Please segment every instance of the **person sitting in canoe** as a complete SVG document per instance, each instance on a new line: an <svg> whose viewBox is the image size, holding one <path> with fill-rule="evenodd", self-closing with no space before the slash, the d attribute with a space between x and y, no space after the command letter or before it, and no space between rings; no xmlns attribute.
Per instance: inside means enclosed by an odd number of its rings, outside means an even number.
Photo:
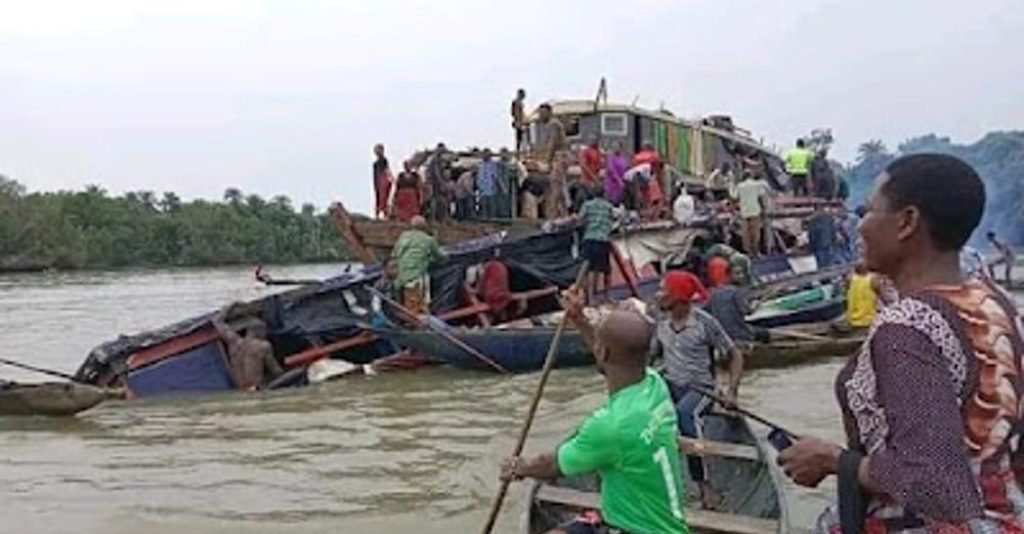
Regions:
<svg viewBox="0 0 1024 534"><path fill-rule="evenodd" d="M599 324L593 326L583 314L584 292L577 288L566 293L563 303L567 316L576 325L584 339L592 349L597 367L604 377L609 396L605 403L582 423L575 435L559 446L555 452L528 459L516 457L507 459L501 467L504 480L530 478L553 480L563 476L597 472L601 479L601 511L585 513L570 523L553 530L551 534L605 534L609 533L684 534L689 532L682 509L687 493L681 477L675 413L667 385L657 372L647 366L645 354L650 338L650 323L636 311L616 310L609 312Z"/></svg>
<svg viewBox="0 0 1024 534"><path fill-rule="evenodd" d="M697 277L689 272L676 270L665 273L657 298L661 313L649 350L652 362L663 357L665 373L678 416L679 431L683 436L699 439L702 435L700 418L712 405L712 400L697 390L715 390L714 355L730 361L730 375L729 386L723 397L731 403L735 402L744 365L743 353L718 321L708 312L693 305L696 301L706 300L706 292ZM704 476L703 462L699 456L689 454L687 460L691 478L700 484L702 505L706 508L712 508L715 498Z"/></svg>
<svg viewBox="0 0 1024 534"><path fill-rule="evenodd" d="M866 267L894 281L901 299L879 310L866 343L836 376L835 390L846 434L845 447L805 435L780 453L778 461L788 476L801 486L814 487L830 475L837 475L839 508L830 507L818 518L816 532L918 533L923 532L1023 532L1024 524L1024 467L1021 463L1022 403L1024 381L1019 368L1024 346L1019 329L1021 317L1011 296L990 281L962 276L958 254L982 219L986 198L985 187L973 167L950 155L918 154L896 159L877 177L868 212L860 226Z"/></svg>
<svg viewBox="0 0 1024 534"><path fill-rule="evenodd" d="M234 380L240 390L253 390L265 383L268 376L270 380L284 373L274 356L272 346L266 339L266 324L256 319L247 326L245 337L239 336L226 322L226 318L237 304L230 304L212 318L213 325L227 348L229 366Z"/></svg>

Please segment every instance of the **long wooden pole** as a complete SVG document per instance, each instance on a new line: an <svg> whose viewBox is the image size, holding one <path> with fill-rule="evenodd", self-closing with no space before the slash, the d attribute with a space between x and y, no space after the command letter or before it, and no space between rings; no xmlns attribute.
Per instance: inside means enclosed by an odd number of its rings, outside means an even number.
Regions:
<svg viewBox="0 0 1024 534"><path fill-rule="evenodd" d="M6 364L15 367L52 376L72 381L76 381L74 376L57 371L37 367L12 360L0 358L0 363Z"/></svg>
<svg viewBox="0 0 1024 534"><path fill-rule="evenodd" d="M384 302L396 308L413 321L417 325L431 330L437 333L450 342L503 374L509 374L508 370L487 356L458 338L433 324L429 321L422 321L415 313L399 303L390 298L372 286L365 286L369 291L378 297Z"/></svg>
<svg viewBox="0 0 1024 534"><path fill-rule="evenodd" d="M548 351L537 387L521 429L517 442L512 453L513 457L519 456L522 452L549 376L556 360L557 350L559 342L566 325L568 314L564 314L557 327ZM482 534L491 534L508 491L511 480L503 480L493 503L487 520L482 530ZM584 261L576 278L575 287L579 287L584 282L588 269L588 263Z"/></svg>

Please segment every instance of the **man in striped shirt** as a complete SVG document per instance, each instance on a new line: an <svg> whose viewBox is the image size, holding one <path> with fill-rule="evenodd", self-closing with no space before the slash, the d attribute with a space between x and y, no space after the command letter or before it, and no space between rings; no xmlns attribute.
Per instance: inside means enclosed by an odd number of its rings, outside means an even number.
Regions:
<svg viewBox="0 0 1024 534"><path fill-rule="evenodd" d="M591 192L592 198L582 204L579 216L584 224L583 240L581 244L581 255L589 262L588 273L589 282L587 286L588 301L592 301L594 294L598 291L599 281L603 279L603 287L606 292L610 284L610 234L613 227L614 217L612 204L604 198L603 188L597 186L591 186Z"/></svg>
<svg viewBox="0 0 1024 534"><path fill-rule="evenodd" d="M659 307L662 313L651 341L650 353L651 359L663 358L665 373L677 412L680 433L685 436L700 439L702 434L701 416L712 406L710 400L697 389L714 390L716 386L714 369L716 358L730 360L730 375L725 397L730 403L735 403L744 364L743 354L718 321L707 312L694 306L695 301L706 300L707 295L698 278L690 272L676 270L665 274L658 296ZM697 456L687 456L690 475L700 485L702 504L706 507L713 505L713 495L705 480L702 460Z"/></svg>

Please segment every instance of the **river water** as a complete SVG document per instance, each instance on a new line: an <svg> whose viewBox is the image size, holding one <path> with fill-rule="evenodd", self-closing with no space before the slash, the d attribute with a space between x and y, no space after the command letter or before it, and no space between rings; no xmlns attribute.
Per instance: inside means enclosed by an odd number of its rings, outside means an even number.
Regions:
<svg viewBox="0 0 1024 534"><path fill-rule="evenodd" d="M421 534L479 531L497 486L497 465L504 454L511 449L538 375L504 377L432 368L342 381L297 390L260 394L221 394L199 398L111 402L69 420L0 418L0 532L139 534L230 532L263 533L379 532ZM132 333L220 307L226 301L256 298L272 290L255 284L246 268L15 275L1 277L0 356L72 373L92 347L121 333ZM796 430L834 439L842 435L830 385L840 363L749 373L741 391L741 403ZM549 450L603 399L602 382L592 369L554 371L527 447L529 453ZM791 488L786 500L796 524L807 524L830 496L830 486L812 492ZM522 512L523 486L514 486L496 532L517 533ZM320 265L270 269L277 277L325 277L338 271L338 266ZM39 376L4 367L0 378L40 381Z"/></svg>

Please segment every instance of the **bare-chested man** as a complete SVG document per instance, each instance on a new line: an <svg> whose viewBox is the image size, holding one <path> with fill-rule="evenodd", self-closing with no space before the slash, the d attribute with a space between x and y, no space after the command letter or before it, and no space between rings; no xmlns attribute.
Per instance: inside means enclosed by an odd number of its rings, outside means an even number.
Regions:
<svg viewBox="0 0 1024 534"><path fill-rule="evenodd" d="M226 323L226 318L235 305L233 304L226 307L214 317L212 321L214 326L227 348L228 360L235 383L241 390L253 390L264 383L267 374L272 379L282 374L283 370L274 357L271 344L266 340L266 324L258 320L247 325L245 338L239 335Z"/></svg>

